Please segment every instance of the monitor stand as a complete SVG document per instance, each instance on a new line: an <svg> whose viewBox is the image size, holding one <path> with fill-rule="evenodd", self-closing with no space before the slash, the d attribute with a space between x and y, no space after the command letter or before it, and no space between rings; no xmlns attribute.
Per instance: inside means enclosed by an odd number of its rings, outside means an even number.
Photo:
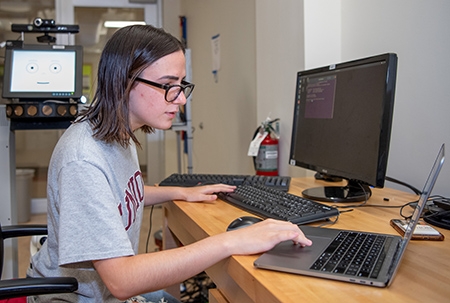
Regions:
<svg viewBox="0 0 450 303"><path fill-rule="evenodd" d="M318 172L316 172L316 174L314 176L316 180L321 180L329 182L338 182L342 181L342 178L340 177L335 176L322 173Z"/></svg>
<svg viewBox="0 0 450 303"><path fill-rule="evenodd" d="M371 194L371 190L369 186L361 184L357 182L353 181L348 181L348 184L345 186L327 186L311 188L305 189L302 193L304 197L314 200L328 202L361 202L365 201L370 198Z"/></svg>

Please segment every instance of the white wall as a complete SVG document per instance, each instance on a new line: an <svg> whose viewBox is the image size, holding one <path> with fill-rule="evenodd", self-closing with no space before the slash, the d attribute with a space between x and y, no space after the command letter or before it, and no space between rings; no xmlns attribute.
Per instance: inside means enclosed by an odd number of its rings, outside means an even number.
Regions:
<svg viewBox="0 0 450 303"><path fill-rule="evenodd" d="M450 81L450 36L448 32L450 25L450 1L442 0L427 1L423 0L382 0L372 1L344 0L342 4L342 41L342 59L347 60L387 52L395 52L398 56L398 67L394 119L388 168L388 175L408 183L421 189L441 144L446 143L449 152L450 148L450 120L447 115L450 111L450 99L448 95L448 88ZM433 193L450 197L450 164L446 162L439 178Z"/></svg>
<svg viewBox="0 0 450 303"><path fill-rule="evenodd" d="M226 1L212 0L185 0L181 2L183 14L187 17L187 34L188 46L192 51L193 81L196 85L192 99L192 118L194 129L193 138L193 173L219 173L242 174L254 173L252 159L247 156L248 147L257 124L255 112L256 106L256 87L255 4L254 0L230 0ZM221 57L221 68L218 73L218 82L214 81L212 70L211 38L220 33Z"/></svg>
<svg viewBox="0 0 450 303"><path fill-rule="evenodd" d="M291 132L295 95L296 75L297 71L304 69L304 60L305 54L304 49L303 22L303 2L296 0L285 0L281 2L268 0L256 0L256 48L257 68L256 72L257 84L257 103L256 114L258 126L270 114L270 118L280 118L279 163L279 175L305 176L305 170L287 165L290 148Z"/></svg>

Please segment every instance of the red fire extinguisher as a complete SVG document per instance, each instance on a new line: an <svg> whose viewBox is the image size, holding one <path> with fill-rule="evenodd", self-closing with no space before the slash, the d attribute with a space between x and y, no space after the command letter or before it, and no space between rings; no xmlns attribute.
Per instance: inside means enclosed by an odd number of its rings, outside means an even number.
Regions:
<svg viewBox="0 0 450 303"><path fill-rule="evenodd" d="M278 134L272 126L273 123L280 119L276 119L274 120L266 120L258 130L255 134L255 137L259 132L268 133L261 142L257 155L254 159L254 164L256 172L256 175L273 176L278 176Z"/></svg>

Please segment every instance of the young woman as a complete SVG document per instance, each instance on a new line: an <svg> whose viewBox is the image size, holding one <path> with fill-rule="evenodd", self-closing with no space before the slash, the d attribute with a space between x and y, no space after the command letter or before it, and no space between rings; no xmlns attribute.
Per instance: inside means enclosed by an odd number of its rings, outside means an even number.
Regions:
<svg viewBox="0 0 450 303"><path fill-rule="evenodd" d="M34 297L30 301L41 302L58 300L68 302L138 302L144 297L149 301L160 302L155 296L163 296L165 300L173 300L166 294L158 290L183 281L201 272L217 262L234 254L254 254L268 250L281 241L292 240L303 245L312 245L297 226L287 222L266 220L246 228L217 235L180 248L138 255L138 243L143 207L171 200L200 201L212 201L216 199L215 192L231 192L235 187L221 184L187 188L145 186L139 166L136 150L139 143L133 132L139 129L150 134L154 129L169 129L180 107L185 102L195 85L183 81L186 75L184 49L177 39L160 29L147 25L123 27L116 32L106 44L99 63L97 88L92 105L64 133L54 150L49 167L47 195L48 199L48 238L41 250L32 257L32 265L29 276L71 276L77 278L80 287L76 293Z"/></svg>

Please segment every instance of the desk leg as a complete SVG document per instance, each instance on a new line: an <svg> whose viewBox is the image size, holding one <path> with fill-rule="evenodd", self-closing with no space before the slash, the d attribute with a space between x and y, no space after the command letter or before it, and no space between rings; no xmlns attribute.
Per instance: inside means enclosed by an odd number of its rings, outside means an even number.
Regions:
<svg viewBox="0 0 450 303"><path fill-rule="evenodd" d="M227 300L218 289L209 289L209 295L208 300L209 298L209 303L229 303Z"/></svg>
<svg viewBox="0 0 450 303"><path fill-rule="evenodd" d="M162 232L162 244L163 250L168 249L174 248L178 247L178 243L174 236L168 227L166 216L164 216ZM180 284L175 284L177 285L173 285L166 288L166 291L176 298L180 300ZM163 209L165 211L166 211L164 207Z"/></svg>

